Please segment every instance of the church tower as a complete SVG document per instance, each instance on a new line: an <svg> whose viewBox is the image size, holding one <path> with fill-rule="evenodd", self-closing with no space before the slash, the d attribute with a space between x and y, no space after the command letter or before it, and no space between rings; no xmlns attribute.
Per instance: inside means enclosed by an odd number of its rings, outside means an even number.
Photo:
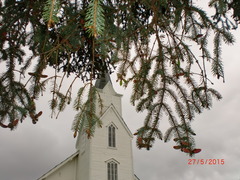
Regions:
<svg viewBox="0 0 240 180"><path fill-rule="evenodd" d="M77 152L62 162L40 178L37 180L139 180L136 175L134 175L133 165L132 144L132 134L123 119L122 114L121 95L115 92L112 85L109 74L105 74L103 77L97 80L95 86L97 89L103 102L103 112L100 116L100 109L97 107L97 112L102 122L102 128L96 128L92 138L88 139L85 132L79 132L76 144Z"/></svg>
<svg viewBox="0 0 240 180"><path fill-rule="evenodd" d="M79 151L78 162L78 166L79 168L77 176L79 177L79 180L133 180L134 178L133 168L132 145L132 135L130 131L124 121L122 117L122 113L121 100L122 95L116 93L113 88L109 75L105 73L105 77L97 80L95 86L97 88L101 98L103 102L103 113L100 117L103 124L101 128L96 128L93 138L87 139L85 133L80 134L79 138L77 141L76 147ZM99 113L99 109L96 111Z"/></svg>

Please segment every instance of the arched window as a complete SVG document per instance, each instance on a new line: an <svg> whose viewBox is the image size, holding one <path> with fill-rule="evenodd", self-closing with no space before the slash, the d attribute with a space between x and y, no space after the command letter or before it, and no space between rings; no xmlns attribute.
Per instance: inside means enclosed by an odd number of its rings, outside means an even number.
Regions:
<svg viewBox="0 0 240 180"><path fill-rule="evenodd" d="M108 146L111 147L116 147L116 128L112 125L111 124L108 128Z"/></svg>
<svg viewBox="0 0 240 180"><path fill-rule="evenodd" d="M118 180L118 164L117 163L112 161L113 162L109 162L107 165L108 176L108 180Z"/></svg>

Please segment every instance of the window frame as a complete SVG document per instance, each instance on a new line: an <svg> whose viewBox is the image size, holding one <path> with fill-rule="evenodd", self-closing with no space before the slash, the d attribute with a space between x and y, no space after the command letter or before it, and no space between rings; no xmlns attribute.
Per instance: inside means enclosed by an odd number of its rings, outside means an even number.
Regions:
<svg viewBox="0 0 240 180"><path fill-rule="evenodd" d="M118 180L118 163L115 162L115 161L111 161L107 163L107 179L110 180Z"/></svg>
<svg viewBox="0 0 240 180"><path fill-rule="evenodd" d="M112 148L116 148L116 130L117 128L112 124L111 123L108 127L108 147Z"/></svg>

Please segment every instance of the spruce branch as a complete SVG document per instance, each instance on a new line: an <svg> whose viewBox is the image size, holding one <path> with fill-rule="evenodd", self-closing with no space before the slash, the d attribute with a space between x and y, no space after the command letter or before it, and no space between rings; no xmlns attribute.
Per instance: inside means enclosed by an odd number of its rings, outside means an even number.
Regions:
<svg viewBox="0 0 240 180"><path fill-rule="evenodd" d="M82 101L82 96L84 91L87 86L87 85L79 89L78 93L78 97L75 99L74 106L78 112L75 117L73 122L72 129L74 132L74 137L76 137L78 131L79 132L85 131L85 134L86 132L88 138L91 138L94 134L95 128L97 127L101 127L102 125L102 123L99 117L99 115L97 115L96 108L97 104L101 102L102 101L96 102L97 96L97 91L95 87L88 84L89 88L88 93L88 98L83 104ZM102 104L98 104L100 105L101 108L102 106Z"/></svg>
<svg viewBox="0 0 240 180"><path fill-rule="evenodd" d="M235 41L229 29L236 28L239 22L239 5L238 1L211 0L209 5L217 11L212 18L203 10L195 5L194 1L179 0L129 1L131 0L116 1L90 0L72 3L70 1L48 0L43 3L39 0L33 1L8 1L1 7L0 52L1 63L6 65L6 69L0 76L0 127L14 129L17 121L23 121L28 114L35 124L42 112L36 113L35 103L39 95L45 92L49 78L42 72L47 68L55 69L55 75L50 78L54 80L52 90L53 96L50 102L51 109L58 110L58 115L71 100L73 84L79 79L87 83L87 88L80 88L74 102L74 107L77 111L73 125L74 135L81 131L92 137L94 133L94 128L101 125L95 105L103 106L100 94L94 90L93 81L104 72L112 73L114 69L118 66L118 80L121 86L126 87L133 83L131 103L136 106L136 111L147 112L143 126L138 129L138 147L150 149L157 138L162 139L161 126L161 121L169 120L169 128L164 135L164 140L169 141L173 136L177 146L173 146L191 156L201 150L195 149L194 132L189 125L194 118L196 113L200 113L205 109L209 109L213 103L213 98L221 99L221 94L211 88L213 84L209 74L224 78L223 60L221 56L221 47L223 43L231 44ZM65 93L61 92L63 80L73 74L73 79ZM208 46L211 32L215 32L213 54ZM57 82L60 71L64 73L58 86ZM32 54L24 53L27 46ZM207 69L208 65L212 65L212 72ZM233 10L233 18L227 14ZM35 65L34 71L28 71L31 67ZM85 94L90 101L84 101ZM16 66L20 66L20 71L16 71ZM30 76L25 76L24 72L28 72Z"/></svg>
<svg viewBox="0 0 240 180"><path fill-rule="evenodd" d="M86 19L85 28L87 28L87 31L90 35L95 37L100 36L102 35L105 27L104 11L102 5L102 0L91 0L88 6L88 10L87 11L85 21Z"/></svg>
<svg viewBox="0 0 240 180"><path fill-rule="evenodd" d="M48 28L50 29L54 27L54 23L55 25L59 20L58 16L57 16L59 12L60 7L60 3L59 0L47 0L47 1L44 6L43 17L43 18L47 23Z"/></svg>

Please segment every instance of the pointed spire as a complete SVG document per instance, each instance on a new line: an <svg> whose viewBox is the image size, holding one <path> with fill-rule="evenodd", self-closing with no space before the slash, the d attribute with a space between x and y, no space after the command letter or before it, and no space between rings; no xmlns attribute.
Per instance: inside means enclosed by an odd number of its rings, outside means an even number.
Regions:
<svg viewBox="0 0 240 180"><path fill-rule="evenodd" d="M110 77L109 73L103 73L100 78L96 80L95 87L99 89L103 89L108 82L112 83Z"/></svg>

